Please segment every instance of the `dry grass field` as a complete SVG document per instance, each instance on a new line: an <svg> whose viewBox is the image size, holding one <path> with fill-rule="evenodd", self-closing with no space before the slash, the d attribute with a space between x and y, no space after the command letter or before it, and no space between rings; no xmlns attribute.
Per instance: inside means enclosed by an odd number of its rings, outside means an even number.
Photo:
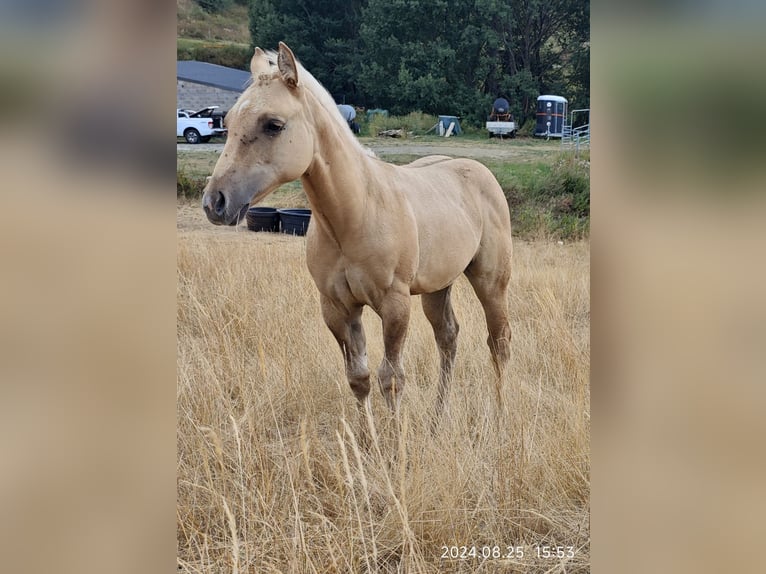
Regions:
<svg viewBox="0 0 766 574"><path fill-rule="evenodd" d="M438 366L437 348L416 296L405 356L408 383L398 420L388 413L378 389L373 385L371 419L360 413L345 380L340 350L321 319L317 293L305 265L305 238L250 232L245 228L215 228L205 222L198 206L178 205L178 268L177 525L179 572L286 573L589 572L589 468L589 243L516 242L510 303L513 335L513 359L505 384L503 409L496 404L482 309L465 279L458 280L452 297L461 332L449 415L431 432ZM368 308L364 315L371 369L375 372L383 354L379 319Z"/></svg>

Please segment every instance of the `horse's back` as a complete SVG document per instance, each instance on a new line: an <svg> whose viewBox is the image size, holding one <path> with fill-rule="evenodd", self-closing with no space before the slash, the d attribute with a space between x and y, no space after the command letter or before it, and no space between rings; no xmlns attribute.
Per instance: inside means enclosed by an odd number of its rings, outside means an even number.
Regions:
<svg viewBox="0 0 766 574"><path fill-rule="evenodd" d="M424 167L445 161L455 159L451 157L443 155L431 155L422 157L410 163L405 165L404 167L409 168L420 168Z"/></svg>
<svg viewBox="0 0 766 574"><path fill-rule="evenodd" d="M408 170L408 175L415 177L417 181L403 187L405 194L416 213L417 218L422 221L433 221L437 219L443 223L452 221L457 225L470 225L476 229L492 222L494 226L506 228L510 238L510 214L506 198L494 175L486 166L475 160L464 158L451 158L447 156L426 156L404 167Z"/></svg>

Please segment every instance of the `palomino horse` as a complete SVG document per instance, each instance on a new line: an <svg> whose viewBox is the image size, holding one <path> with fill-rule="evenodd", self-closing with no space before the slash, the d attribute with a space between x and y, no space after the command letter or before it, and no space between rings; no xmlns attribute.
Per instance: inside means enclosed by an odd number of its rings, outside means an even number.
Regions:
<svg viewBox="0 0 766 574"><path fill-rule="evenodd" d="M390 409L398 409L405 383L402 352L410 315L410 295L421 295L423 310L433 329L441 359L436 413L444 409L456 354L458 327L450 301L451 285L464 272L484 308L489 334L488 342L496 372L498 400L503 369L509 358L510 338L507 298L512 250L509 209L500 186L489 170L477 161L439 156L424 157L406 166L394 166L371 156L357 141L342 118L332 97L296 60L291 50L281 42L277 54L256 48L251 62L252 82L227 114L228 139L204 193L202 205L211 223L232 225L240 222L249 206L260 201L282 184L300 178L313 212L307 235L307 265L319 291L323 318L342 349L348 383L362 405L371 390L365 338L361 320L363 307L368 304L381 318L386 353L378 371L379 385Z"/></svg>

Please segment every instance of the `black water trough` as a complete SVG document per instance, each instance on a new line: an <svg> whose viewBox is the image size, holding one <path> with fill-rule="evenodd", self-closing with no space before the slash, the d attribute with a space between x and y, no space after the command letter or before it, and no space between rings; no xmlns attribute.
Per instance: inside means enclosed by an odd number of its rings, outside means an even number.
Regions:
<svg viewBox="0 0 766 574"><path fill-rule="evenodd" d="M250 231L263 231L278 232L280 224L280 215L277 209L272 207L252 207L247 210L246 216L247 226Z"/></svg>
<svg viewBox="0 0 766 574"><path fill-rule="evenodd" d="M305 235L307 229L310 221L311 213L311 209L299 209L278 209L281 223L281 232L294 235Z"/></svg>

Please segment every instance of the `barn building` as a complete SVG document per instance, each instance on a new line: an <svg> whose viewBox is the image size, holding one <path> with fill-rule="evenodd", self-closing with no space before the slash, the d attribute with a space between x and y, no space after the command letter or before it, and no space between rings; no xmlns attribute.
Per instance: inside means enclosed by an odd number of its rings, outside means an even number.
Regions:
<svg viewBox="0 0 766 574"><path fill-rule="evenodd" d="M219 106L223 112L231 108L244 90L251 77L250 72L198 61L177 61L177 108L196 110L211 106Z"/></svg>

